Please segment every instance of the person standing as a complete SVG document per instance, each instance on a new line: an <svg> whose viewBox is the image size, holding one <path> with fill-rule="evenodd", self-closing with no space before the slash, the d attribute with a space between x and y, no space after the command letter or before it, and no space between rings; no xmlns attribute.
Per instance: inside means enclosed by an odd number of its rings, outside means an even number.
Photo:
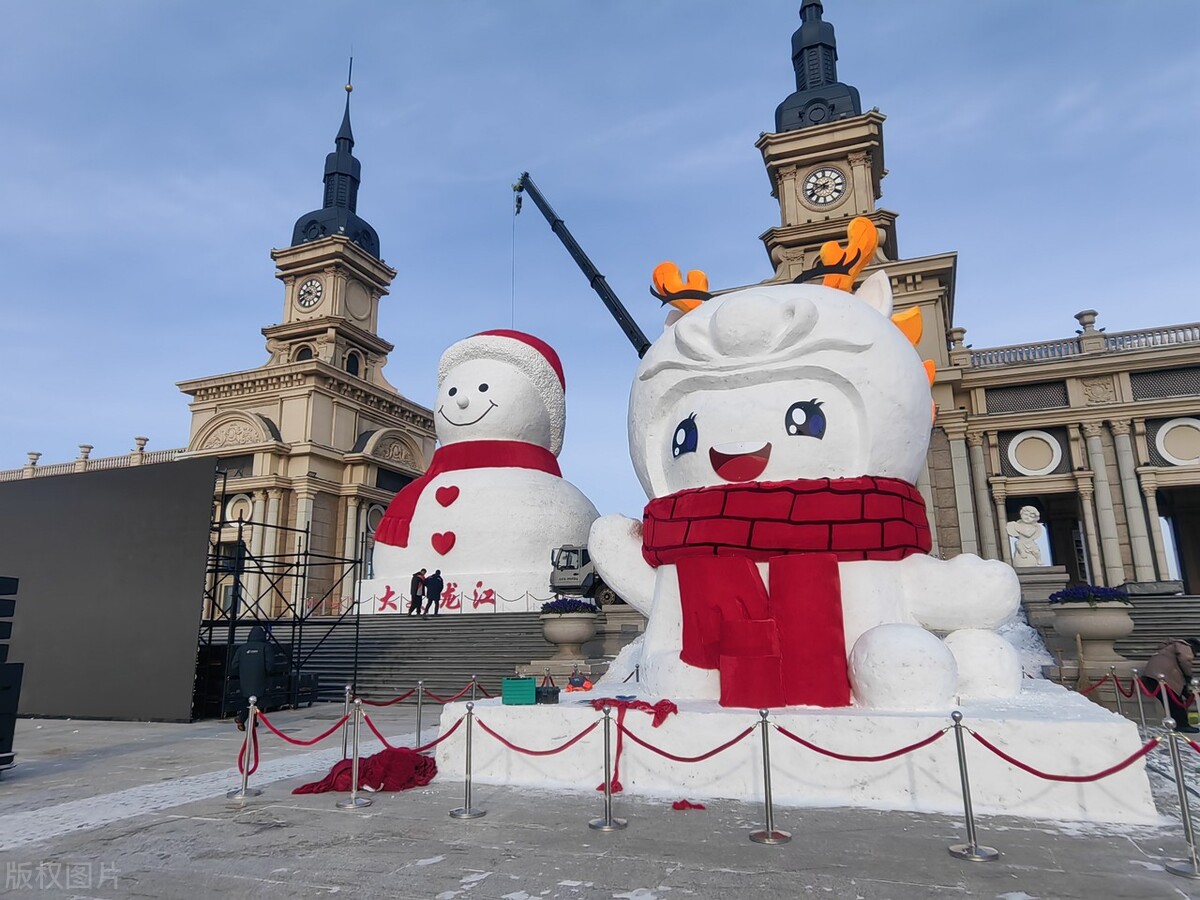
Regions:
<svg viewBox="0 0 1200 900"><path fill-rule="evenodd" d="M426 569L422 568L412 575L410 586L410 598L408 611L407 615L411 615L422 612L422 603L425 587L425 577Z"/></svg>
<svg viewBox="0 0 1200 900"><path fill-rule="evenodd" d="M1147 663L1140 677L1147 691L1157 697L1161 688L1165 684L1167 704L1176 725L1176 731L1184 733L1200 733L1200 728L1190 725L1186 703L1196 655L1200 650L1200 639L1175 639L1163 644Z"/></svg>
<svg viewBox="0 0 1200 900"><path fill-rule="evenodd" d="M242 697L242 704L235 717L238 730L245 731L245 722L249 714L249 700L252 696L257 698L257 706L261 709L265 707L268 686L269 660L269 649L265 629L259 625L251 627L247 642L238 648L234 654L231 666L231 674L239 677Z"/></svg>
<svg viewBox="0 0 1200 900"><path fill-rule="evenodd" d="M437 616L439 610L441 593L444 587L444 583L439 568L433 574L428 576L425 580L425 588L426 602L423 613L423 617L427 617L431 606L434 611L434 615Z"/></svg>

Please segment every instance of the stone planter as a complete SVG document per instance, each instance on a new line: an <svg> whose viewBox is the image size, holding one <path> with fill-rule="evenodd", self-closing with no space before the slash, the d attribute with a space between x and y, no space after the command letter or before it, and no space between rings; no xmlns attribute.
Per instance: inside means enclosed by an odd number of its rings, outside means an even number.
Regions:
<svg viewBox="0 0 1200 900"><path fill-rule="evenodd" d="M547 641L557 645L558 649L551 659L560 660L566 659L583 660L582 645L596 635L597 626L595 613L584 613L554 613L542 614L543 634Z"/></svg>
<svg viewBox="0 0 1200 900"><path fill-rule="evenodd" d="M1074 647L1075 636L1080 637L1084 661L1089 667L1099 665L1105 667L1112 664L1128 664L1128 660L1113 649L1113 642L1131 634L1134 629L1134 623L1129 613L1130 608L1128 604L1113 601L1104 601L1091 605L1085 602L1054 603L1050 605L1054 612L1054 630Z"/></svg>

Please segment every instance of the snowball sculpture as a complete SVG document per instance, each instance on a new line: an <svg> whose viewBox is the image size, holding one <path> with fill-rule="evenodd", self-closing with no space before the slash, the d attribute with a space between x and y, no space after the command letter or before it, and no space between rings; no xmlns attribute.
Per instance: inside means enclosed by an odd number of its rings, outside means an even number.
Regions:
<svg viewBox="0 0 1200 900"><path fill-rule="evenodd" d="M946 562L929 556L930 536L923 499L914 485L926 457L933 412L930 391L934 364L923 362L914 350L921 328L919 310L894 317L888 276L877 271L852 295L853 278L874 252L875 226L863 218L851 224L849 251L829 243L815 272L825 283L757 286L712 297L703 273L691 272L685 283L673 263L655 270L656 295L675 308L636 372L627 422L632 462L649 499L642 522L608 515L593 524L588 546L603 578L648 617L639 677L651 691L673 698L717 699L726 707L771 707L794 705L927 709L945 705L969 688L990 696L1012 695L1021 686L1017 653L993 630L1011 617L1019 604L1019 585L1011 566L966 554ZM955 633L945 642L933 632Z"/></svg>
<svg viewBox="0 0 1200 900"><path fill-rule="evenodd" d="M439 445L424 476L408 485L392 500L376 533L374 564L376 578L406 584L413 571L440 569L446 583L443 608L464 611L526 611L528 595L544 597L548 594L551 550L563 544L584 544L597 511L590 501L561 475L557 460L565 430L565 381L559 357L550 346L533 336L515 330L487 331L457 342L444 352L439 364L435 425Z"/></svg>

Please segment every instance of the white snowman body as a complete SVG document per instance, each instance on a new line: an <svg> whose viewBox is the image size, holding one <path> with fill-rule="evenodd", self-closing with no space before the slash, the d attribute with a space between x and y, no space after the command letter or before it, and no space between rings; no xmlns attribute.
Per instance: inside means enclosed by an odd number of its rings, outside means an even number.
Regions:
<svg viewBox="0 0 1200 900"><path fill-rule="evenodd" d="M892 297L887 275L876 272L855 295L816 285L759 286L718 296L669 324L639 365L630 397L629 440L635 471L651 500L695 488L804 479L888 478L914 485L927 453L932 414L927 375L911 343L891 321ZM1020 690L1019 654L993 630L1012 617L1019 603L1019 584L1010 565L965 554L945 562L919 553L897 561L868 560L838 562L845 643L853 703L867 707L924 709L942 707L969 688L982 696L1011 696ZM653 692L667 697L715 699L720 693L719 673L681 661L683 620L678 573L671 563L652 568L642 555L642 522L608 515L594 523L588 544L602 578L648 617L639 676ZM758 563L759 574L770 591L767 563ZM805 678L805 672L789 672L787 678Z"/></svg>
<svg viewBox="0 0 1200 900"><path fill-rule="evenodd" d="M555 457L561 449L565 420L565 395L557 356L537 339L515 332L493 332L464 339L445 351L439 366L439 389L434 411L436 432L441 446L431 465L432 476L404 490L419 490L403 545L377 542L374 553L375 578L406 587L413 572L440 570L445 583L443 608L452 612L527 611L550 597L551 550L565 544L584 544L598 511L579 489L558 475ZM438 456L458 460L452 468L441 467Z"/></svg>

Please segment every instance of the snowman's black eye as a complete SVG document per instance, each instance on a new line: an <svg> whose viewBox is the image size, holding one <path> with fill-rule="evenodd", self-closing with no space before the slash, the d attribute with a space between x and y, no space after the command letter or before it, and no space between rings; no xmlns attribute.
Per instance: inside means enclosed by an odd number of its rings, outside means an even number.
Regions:
<svg viewBox="0 0 1200 900"><path fill-rule="evenodd" d="M808 401L795 402L786 412L784 425L787 434L791 436L807 436L819 439L823 438L827 424L825 415L821 408L821 402L815 399Z"/></svg>
<svg viewBox="0 0 1200 900"><path fill-rule="evenodd" d="M698 430L695 420L695 412L679 423L674 432L672 446L672 452L673 458L677 458L684 454L693 452L697 449L698 441Z"/></svg>
<svg viewBox="0 0 1200 900"><path fill-rule="evenodd" d="M451 387L448 392L448 396L452 397L456 395L457 391L457 387Z"/></svg>
<svg viewBox="0 0 1200 900"><path fill-rule="evenodd" d="M482 393L488 392L489 386L487 383L483 383L479 385L478 390Z"/></svg>

